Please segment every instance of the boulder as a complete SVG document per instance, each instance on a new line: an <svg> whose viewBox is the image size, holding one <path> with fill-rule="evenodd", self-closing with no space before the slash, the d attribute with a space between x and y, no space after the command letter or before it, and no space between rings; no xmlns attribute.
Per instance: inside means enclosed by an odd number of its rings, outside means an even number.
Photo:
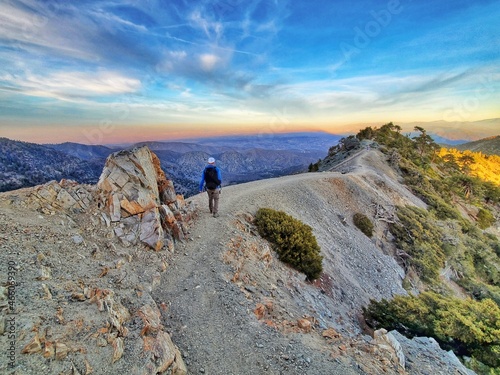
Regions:
<svg viewBox="0 0 500 375"><path fill-rule="evenodd" d="M156 250L160 250L164 245L171 246L172 239L183 240L186 232L184 221L186 204L182 196L176 194L172 181L167 178L161 167L159 158L145 145L144 147L125 150L111 154L107 160L97 185L97 192L100 205L106 215L117 227L113 232L126 244L133 244L141 242Z"/></svg>

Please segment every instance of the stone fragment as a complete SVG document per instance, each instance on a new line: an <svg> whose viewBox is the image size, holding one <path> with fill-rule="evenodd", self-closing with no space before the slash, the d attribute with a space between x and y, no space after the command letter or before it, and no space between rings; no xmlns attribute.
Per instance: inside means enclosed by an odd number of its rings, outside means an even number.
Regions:
<svg viewBox="0 0 500 375"><path fill-rule="evenodd" d="M58 307L56 311L56 316L55 314L56 322L60 324L64 324L65 322L65 317L64 319L63 314L64 310L60 307Z"/></svg>
<svg viewBox="0 0 500 375"><path fill-rule="evenodd" d="M72 237L73 243L74 243L78 245L79 244L83 243L84 241L83 237L79 235L75 235Z"/></svg>
<svg viewBox="0 0 500 375"><path fill-rule="evenodd" d="M69 349L67 345L61 342L57 342L56 340L55 345L55 356L56 360L63 360L67 355L69 351Z"/></svg>
<svg viewBox="0 0 500 375"><path fill-rule="evenodd" d="M112 341L113 351L112 363L114 363L122 357L124 350L124 341L122 337L118 337Z"/></svg>
<svg viewBox="0 0 500 375"><path fill-rule="evenodd" d="M144 342L145 354L149 356L149 361L144 370L143 375L153 375L163 373L169 370L172 375L187 375L187 368L178 349L173 343L169 335L163 331L159 331L155 337L144 337Z"/></svg>
<svg viewBox="0 0 500 375"><path fill-rule="evenodd" d="M76 293L72 293L71 298L75 301L83 301L87 299L83 293L75 292Z"/></svg>
<svg viewBox="0 0 500 375"><path fill-rule="evenodd" d="M93 191L93 187L86 185L81 185L74 181L64 179L59 182L55 181L55 180L47 182L46 184L35 187L28 199L28 202L43 212L51 213L55 210L76 211L86 210L89 206L92 199Z"/></svg>
<svg viewBox="0 0 500 375"><path fill-rule="evenodd" d="M47 266L41 265L39 272L39 277L38 275L37 280L43 281L44 280L48 280L52 278L51 273L51 268Z"/></svg>
<svg viewBox="0 0 500 375"><path fill-rule="evenodd" d="M53 342L49 341L45 341L44 343L44 347L43 352L42 354L44 358L53 358L55 355L55 347Z"/></svg>
<svg viewBox="0 0 500 375"><path fill-rule="evenodd" d="M307 319L299 319L297 322L298 327L304 331L306 332L310 332L312 328L312 323Z"/></svg>
<svg viewBox="0 0 500 375"><path fill-rule="evenodd" d="M35 333L35 335L24 347L21 352L23 354L30 354L37 353L42 351L42 348L38 333Z"/></svg>
<svg viewBox="0 0 500 375"><path fill-rule="evenodd" d="M49 300L52 299L52 295L50 291L50 290L47 285L42 283L42 287L44 294L43 299Z"/></svg>
<svg viewBox="0 0 500 375"><path fill-rule="evenodd" d="M265 307L262 303L258 303L256 306L255 310L254 308L254 313L256 316L258 320L260 320L264 317L265 313L266 312Z"/></svg>
<svg viewBox="0 0 500 375"><path fill-rule="evenodd" d="M85 375L91 375L89 374L93 373L93 369L87 359L85 359Z"/></svg>
<svg viewBox="0 0 500 375"><path fill-rule="evenodd" d="M152 334L156 333L162 328L161 321L161 316L160 312L157 307L148 304L141 307L138 311L139 317L143 320L144 327L141 332L141 335Z"/></svg>
<svg viewBox="0 0 500 375"><path fill-rule="evenodd" d="M158 209L154 207L154 209L149 210L143 214L140 227L140 237L141 242L145 243L155 250L158 251L163 247L164 243L164 236L163 229L161 225L160 217Z"/></svg>
<svg viewBox="0 0 500 375"><path fill-rule="evenodd" d="M322 332L322 336L326 338L334 339L338 339L342 337L336 330L332 328L328 328Z"/></svg>

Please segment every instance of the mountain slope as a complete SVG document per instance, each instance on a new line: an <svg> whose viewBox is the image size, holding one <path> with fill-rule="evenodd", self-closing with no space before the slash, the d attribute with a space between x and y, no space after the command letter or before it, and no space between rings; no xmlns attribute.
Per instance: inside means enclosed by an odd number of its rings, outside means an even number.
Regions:
<svg viewBox="0 0 500 375"><path fill-rule="evenodd" d="M98 180L102 167L102 162L89 162L68 154L58 151L46 146L31 143L14 141L4 138L0 138L0 191L6 191L41 184L54 179L74 179L82 183L94 183Z"/></svg>
<svg viewBox="0 0 500 375"><path fill-rule="evenodd" d="M369 239L352 224L353 213L361 212L373 217L375 210L383 206L389 215L394 204L424 205L394 179L378 150L364 150L344 164L350 173L327 172L303 174L253 182L224 188L220 203L220 218L209 216L205 194L199 194L187 200L197 208L187 241L175 243L175 251L164 250L157 252L119 242L115 234L120 228L119 224L106 223L96 206L85 213L58 212L48 215L36 213L26 201L31 189L0 194L0 227L5 234L0 240L6 248L15 250L0 253L2 268L13 261L22 267L16 268L16 277L23 282L16 295L18 342L16 361L25 374L58 373L73 368L84 374L91 367L94 374L138 373L143 365L142 351L153 350L144 331L144 347L131 346L130 342L139 337L142 313L136 306L151 306L150 292L161 313L150 329L164 325L181 351L190 373L229 374L389 374L456 373L458 364L452 365L449 355L432 346L432 354L425 351L423 338L402 348L409 361L406 370L398 367L395 350L387 342L374 340L364 334L356 316L370 298L388 298L405 292L401 285L404 272L390 255L393 250L385 235L385 220L375 220L376 241ZM304 281L304 276L279 261L267 242L257 236L251 218L261 206L284 211L311 226L322 249L324 274L314 285ZM90 301L78 301L79 292L86 287L112 289L111 296L129 309L133 315L123 330L124 353L121 359L112 363L113 349L105 340L107 309L100 310ZM40 353L29 355L19 353L33 336L33 328L40 325L51 329L39 329L45 340L62 341L74 349L66 358L48 362Z"/></svg>
<svg viewBox="0 0 500 375"><path fill-rule="evenodd" d="M500 155L500 136L491 137L487 138L454 146L454 148L462 151L469 150L475 152L481 152L488 155Z"/></svg>

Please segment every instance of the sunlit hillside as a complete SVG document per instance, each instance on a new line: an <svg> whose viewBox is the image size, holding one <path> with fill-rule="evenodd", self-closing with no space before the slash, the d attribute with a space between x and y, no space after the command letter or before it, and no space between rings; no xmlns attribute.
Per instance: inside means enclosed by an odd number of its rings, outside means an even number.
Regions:
<svg viewBox="0 0 500 375"><path fill-rule="evenodd" d="M453 164L463 172L469 175L477 177L484 181L491 182L499 186L500 186L500 156L494 155L486 155L480 152L464 151L460 151L456 149L450 149L442 148L439 153L439 156L446 160L449 164L453 165Z"/></svg>
<svg viewBox="0 0 500 375"><path fill-rule="evenodd" d="M479 140L458 145L453 147L459 150L463 151L467 150L475 152L481 152L488 155L495 155L493 154L499 155L500 149L500 136L499 135L493 137L485 138Z"/></svg>

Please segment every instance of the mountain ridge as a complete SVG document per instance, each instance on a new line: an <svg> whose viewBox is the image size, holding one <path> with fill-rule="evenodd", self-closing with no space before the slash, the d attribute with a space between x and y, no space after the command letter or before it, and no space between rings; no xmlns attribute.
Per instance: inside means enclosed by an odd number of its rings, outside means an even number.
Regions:
<svg viewBox="0 0 500 375"><path fill-rule="evenodd" d="M110 375L122 372L143 373L146 360L150 357L152 333L168 331L183 357L189 373L238 374L348 374L384 373L396 375L467 371L430 340L420 338L408 343L381 332L371 337L364 332L357 315L370 298L383 298L406 293L402 286L404 272L391 256L392 246L384 235L385 221L376 221L377 241L370 240L354 226L351 219L354 212L372 213L374 204L390 209L395 203L426 206L394 178L394 173L378 150L362 150L347 161L349 173L329 172L309 173L251 182L225 188L220 201L220 217L215 219L209 214L205 194L194 195L185 202L197 208L186 241L176 243L174 248L156 252L119 240L120 223L108 223L96 205L82 213L53 209L38 211L28 202L33 188L0 194L0 229L11 236L2 238L9 251L0 253L3 266L13 260L20 265L16 275L24 284L17 291L17 323L19 339L16 361L26 374L57 373L64 370ZM257 208L265 206L288 212L313 228L324 255L324 275L313 284L305 282L304 276L280 262L267 242L256 236L252 218ZM38 350L33 338L42 337L46 349L51 341L57 346L60 359L48 362L39 350L29 356L19 352L32 341L31 349ZM119 312L111 322L123 329L117 338L107 318L109 311ZM97 298L85 299L86 290L98 290ZM98 309L102 294L109 308ZM146 322L151 325L139 332ZM40 297L33 299L39 289ZM130 318L122 311L130 311Z"/></svg>

